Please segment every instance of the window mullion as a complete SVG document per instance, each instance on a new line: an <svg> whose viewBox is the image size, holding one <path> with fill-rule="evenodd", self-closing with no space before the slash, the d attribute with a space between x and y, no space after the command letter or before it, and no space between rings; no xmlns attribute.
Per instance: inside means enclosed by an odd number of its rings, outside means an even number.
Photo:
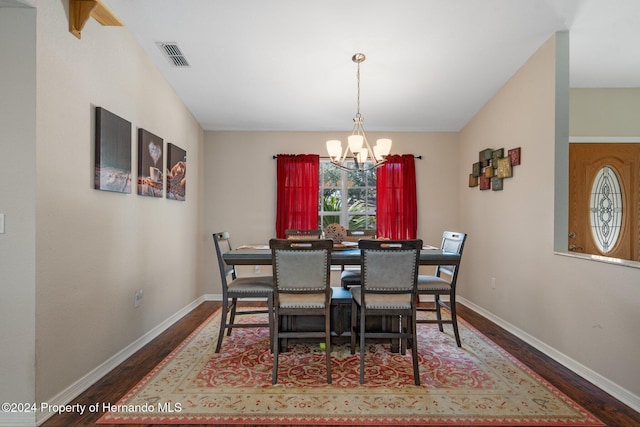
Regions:
<svg viewBox="0 0 640 427"><path fill-rule="evenodd" d="M347 229L349 228L348 207L348 184L347 180L348 176L346 171L342 171L342 190L343 202L341 208L341 224Z"/></svg>

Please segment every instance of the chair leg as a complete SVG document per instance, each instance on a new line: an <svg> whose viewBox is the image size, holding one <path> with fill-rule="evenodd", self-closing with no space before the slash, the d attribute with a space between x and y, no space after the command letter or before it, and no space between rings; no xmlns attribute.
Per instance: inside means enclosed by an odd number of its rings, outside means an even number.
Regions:
<svg viewBox="0 0 640 427"><path fill-rule="evenodd" d="M438 325L440 332L444 332L443 329L442 317L441 310L441 304L440 297L437 293L434 297L435 297L435 302L436 316L438 321Z"/></svg>
<svg viewBox="0 0 640 427"><path fill-rule="evenodd" d="M459 334L457 319L457 313L456 306L455 295L451 295L450 300L450 311L452 320L452 324L456 341L458 347L461 347L461 342Z"/></svg>
<svg viewBox="0 0 640 427"><path fill-rule="evenodd" d="M219 331L217 344L216 346L215 353L220 353L221 345L223 340L224 334L227 324L228 301L224 301L222 307L222 312L220 320L220 327Z"/></svg>
<svg viewBox="0 0 640 427"><path fill-rule="evenodd" d="M274 317L274 323L273 328L274 332L273 343L273 351L272 349L273 357L272 385L277 383L278 367L279 343L279 315L276 310Z"/></svg>
<svg viewBox="0 0 640 427"><path fill-rule="evenodd" d="M330 318L331 318L330 314L330 310L325 311L325 353L326 363L327 381L328 385L332 383L331 367L331 337Z"/></svg>
<svg viewBox="0 0 640 427"><path fill-rule="evenodd" d="M351 354L355 354L356 343L356 339L357 313L358 307L355 301L352 299L351 316L351 339L350 348Z"/></svg>
<svg viewBox="0 0 640 427"><path fill-rule="evenodd" d="M417 338L416 318L414 314L409 321L410 325L407 327L411 328L412 334L411 340L412 344L412 359L413 365L414 379L415 385L420 386L420 378L418 361Z"/></svg>
<svg viewBox="0 0 640 427"><path fill-rule="evenodd" d="M269 345L271 353L273 351L274 333L274 313L273 300L273 296L269 296L267 299L268 309L269 331L269 336L270 338Z"/></svg>
<svg viewBox="0 0 640 427"><path fill-rule="evenodd" d="M232 298L232 302L230 318L229 323L231 325L235 323L235 318L237 306L237 298ZM233 328L230 327L228 330L227 336L230 336Z"/></svg>
<svg viewBox="0 0 640 427"><path fill-rule="evenodd" d="M365 308L360 306L360 384L364 384L365 372Z"/></svg>
<svg viewBox="0 0 640 427"><path fill-rule="evenodd" d="M407 322L407 316L400 316L399 321L399 326L398 333L402 334L403 332L408 331ZM406 355L407 343L408 339L406 338L401 338L400 341L400 354L402 355Z"/></svg>

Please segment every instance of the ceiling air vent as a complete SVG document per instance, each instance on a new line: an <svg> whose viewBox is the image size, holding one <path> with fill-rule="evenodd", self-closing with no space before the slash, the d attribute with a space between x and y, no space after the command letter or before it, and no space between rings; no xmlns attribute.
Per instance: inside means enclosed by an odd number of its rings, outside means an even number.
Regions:
<svg viewBox="0 0 640 427"><path fill-rule="evenodd" d="M172 64L176 67L188 67L190 66L187 60L184 56L182 52L176 43L170 42L157 42L158 45L164 54Z"/></svg>

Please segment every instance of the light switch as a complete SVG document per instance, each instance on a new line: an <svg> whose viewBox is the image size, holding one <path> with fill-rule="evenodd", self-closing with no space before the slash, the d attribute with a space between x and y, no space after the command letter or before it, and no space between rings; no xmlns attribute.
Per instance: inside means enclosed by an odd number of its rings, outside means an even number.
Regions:
<svg viewBox="0 0 640 427"><path fill-rule="evenodd" d="M5 228L4 223L4 219L5 215L4 214L0 214L0 234L4 234L5 233L4 228Z"/></svg>

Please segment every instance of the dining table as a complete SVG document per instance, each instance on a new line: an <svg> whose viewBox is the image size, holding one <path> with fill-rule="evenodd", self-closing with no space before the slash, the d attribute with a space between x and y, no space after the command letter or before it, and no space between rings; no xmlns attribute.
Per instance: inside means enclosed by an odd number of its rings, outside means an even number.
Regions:
<svg viewBox="0 0 640 427"><path fill-rule="evenodd" d="M340 287L332 287L332 304L331 314L332 342L339 343L349 342L351 326L350 316L351 310L351 290ZM222 255L225 262L229 265L272 265L272 254L268 245L262 244L250 244L240 246ZM452 265L459 266L461 257L459 253L449 252L430 246L424 246L420 253L420 265ZM361 251L357 248L357 244L347 244L334 245L331 255L331 264L338 266L361 266ZM313 329L322 324L322 318L311 319L311 315L306 319L296 322L296 319L289 319L283 323L285 328L300 329ZM383 329L396 327L386 319L381 319ZM396 342L392 347L392 351L397 352L398 346ZM282 351L286 351L286 344L282 347ZM381 326L375 323L375 327Z"/></svg>
<svg viewBox="0 0 640 427"><path fill-rule="evenodd" d="M258 245L251 244L242 246L223 254L223 260L229 265L272 265L272 255L268 245L256 244ZM459 266L461 256L457 253L445 251L439 248L428 246L424 246L420 253L420 265L448 265ZM356 247L347 246L334 248L331 255L331 265L354 266L361 264L361 255L360 250Z"/></svg>

